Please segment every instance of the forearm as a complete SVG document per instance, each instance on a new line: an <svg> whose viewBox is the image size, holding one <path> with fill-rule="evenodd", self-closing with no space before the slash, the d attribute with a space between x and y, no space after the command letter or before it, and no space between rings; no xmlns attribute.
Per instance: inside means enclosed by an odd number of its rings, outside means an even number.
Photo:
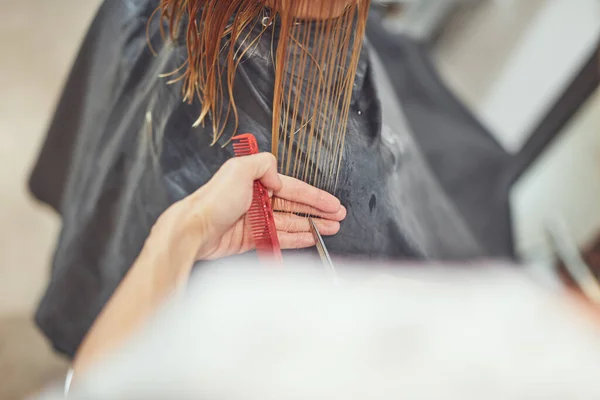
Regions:
<svg viewBox="0 0 600 400"><path fill-rule="evenodd" d="M74 370L77 375L85 370L103 355L119 347L149 319L170 294L174 292L185 280L193 264L195 255L192 248L188 249L179 248L176 253L163 241L168 239L158 235L160 237L149 239L140 255L95 322L79 349L74 364Z"/></svg>

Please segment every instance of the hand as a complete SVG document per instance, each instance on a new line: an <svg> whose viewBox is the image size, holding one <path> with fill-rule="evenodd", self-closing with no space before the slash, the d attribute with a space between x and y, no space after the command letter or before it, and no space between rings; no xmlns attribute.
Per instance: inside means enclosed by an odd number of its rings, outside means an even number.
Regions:
<svg viewBox="0 0 600 400"><path fill-rule="evenodd" d="M252 249L253 243L246 215L252 201L254 181L259 179L278 199L276 209L314 215L319 218L315 221L324 235L336 234L347 212L335 197L295 179L278 175L275 158L270 154L264 153L230 160L219 170L209 182L193 194L173 205L163 213L154 226L140 254L102 312L80 347L76 361L76 371L84 370L105 352L115 348L148 318L170 293L185 283L195 260L217 258L239 253ZM281 248L297 248L315 245L307 221L301 217L277 212L275 217Z"/></svg>
<svg viewBox="0 0 600 400"><path fill-rule="evenodd" d="M246 214L250 207L253 194L253 182L258 179L274 195L275 221L281 248L288 249L309 247L315 245L307 219L289 213L293 212L313 215L319 231L324 235L334 235L340 230L340 222L346 217L346 210L334 196L296 179L277 174L276 160L270 153L262 153L257 155L231 159L216 173L210 181L196 192L167 210L156 225L155 231L163 230L170 231L170 242L175 246L180 246L185 243L195 247L195 260L214 259L245 252L254 248L250 227L246 219Z"/></svg>

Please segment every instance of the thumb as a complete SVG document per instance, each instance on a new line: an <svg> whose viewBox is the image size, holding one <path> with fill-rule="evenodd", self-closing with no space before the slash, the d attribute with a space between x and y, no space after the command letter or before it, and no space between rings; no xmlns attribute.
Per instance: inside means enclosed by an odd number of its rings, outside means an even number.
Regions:
<svg viewBox="0 0 600 400"><path fill-rule="evenodd" d="M248 174L248 178L255 180L260 180L263 185L270 191L277 191L281 189L282 183L277 170L277 162L275 157L270 153L266 152L244 157L244 169Z"/></svg>

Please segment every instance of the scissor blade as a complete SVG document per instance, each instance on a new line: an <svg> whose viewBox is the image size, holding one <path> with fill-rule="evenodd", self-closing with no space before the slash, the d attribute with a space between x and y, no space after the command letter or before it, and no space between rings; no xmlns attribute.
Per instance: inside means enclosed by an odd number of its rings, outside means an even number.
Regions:
<svg viewBox="0 0 600 400"><path fill-rule="evenodd" d="M309 217L309 222L311 231L315 240L317 249L322 260L326 267L330 268L332 271L336 271L332 261L323 239L318 230L312 218Z"/></svg>

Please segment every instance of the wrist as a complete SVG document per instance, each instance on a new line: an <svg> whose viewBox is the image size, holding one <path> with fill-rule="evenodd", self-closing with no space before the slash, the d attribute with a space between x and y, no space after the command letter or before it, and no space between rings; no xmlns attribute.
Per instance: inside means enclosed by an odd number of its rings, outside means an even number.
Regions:
<svg viewBox="0 0 600 400"><path fill-rule="evenodd" d="M186 280L190 273L194 262L193 251L182 246L172 247L158 238L151 235L146 242L140 255L134 264L132 273L135 275L141 274L146 276L146 280L154 292L160 293L172 291L178 287L181 282Z"/></svg>
<svg viewBox="0 0 600 400"><path fill-rule="evenodd" d="M140 255L144 265L151 265L154 273L161 279L171 282L179 281L188 276L195 261L199 249L205 246L204 236L200 232L195 222L195 216L190 213L185 200L175 204L162 214L153 227Z"/></svg>
<svg viewBox="0 0 600 400"><path fill-rule="evenodd" d="M183 213L184 227L183 239L191 250L193 254L194 261L206 259L211 250L212 245L211 238L215 236L211 229L211 225L208 217L210 214L209 207L204 196L192 196L183 201L186 202Z"/></svg>
<svg viewBox="0 0 600 400"><path fill-rule="evenodd" d="M204 260L209 259L211 255L215 252L221 237L213 222L210 217L214 212L214 207L211 207L211 198L207 199L206 196L200 196L198 193L189 197L182 201L182 216L184 231L181 238L184 243L192 249L194 261Z"/></svg>

